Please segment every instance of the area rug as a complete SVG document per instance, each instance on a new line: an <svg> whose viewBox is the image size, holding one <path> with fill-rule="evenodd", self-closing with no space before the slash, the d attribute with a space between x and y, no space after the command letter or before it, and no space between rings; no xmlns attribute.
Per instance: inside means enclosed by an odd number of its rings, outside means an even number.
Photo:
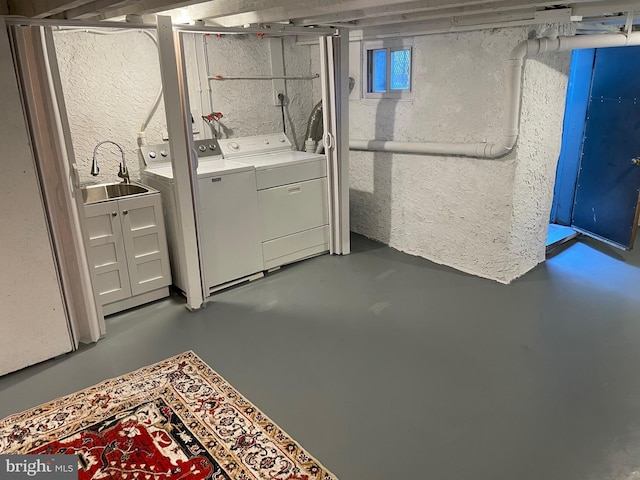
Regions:
<svg viewBox="0 0 640 480"><path fill-rule="evenodd" d="M264 414L191 351L177 356L21 413L0 420L0 454L74 454L79 457L79 479L139 479L152 480L202 479L335 480L334 476Z"/></svg>

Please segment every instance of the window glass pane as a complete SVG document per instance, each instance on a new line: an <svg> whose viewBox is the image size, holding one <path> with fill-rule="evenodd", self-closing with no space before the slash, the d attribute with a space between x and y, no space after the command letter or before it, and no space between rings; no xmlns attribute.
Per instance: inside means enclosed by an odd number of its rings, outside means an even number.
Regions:
<svg viewBox="0 0 640 480"><path fill-rule="evenodd" d="M410 49L398 50L391 51L391 72L390 74L391 78L390 85L391 90L408 90L410 87Z"/></svg>
<svg viewBox="0 0 640 480"><path fill-rule="evenodd" d="M387 56L387 49L373 50L373 73L372 92L386 92L387 90L386 68Z"/></svg>

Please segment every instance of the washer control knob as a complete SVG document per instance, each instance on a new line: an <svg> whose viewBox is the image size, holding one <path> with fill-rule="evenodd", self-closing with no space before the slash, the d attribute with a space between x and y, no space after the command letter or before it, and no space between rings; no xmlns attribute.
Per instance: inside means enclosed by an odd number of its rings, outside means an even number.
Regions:
<svg viewBox="0 0 640 480"><path fill-rule="evenodd" d="M153 159L156 158L156 152L154 151L150 151L148 154L149 157Z"/></svg>
<svg viewBox="0 0 640 480"><path fill-rule="evenodd" d="M210 150L214 150L216 149L216 145L214 144L209 144L209 148Z"/></svg>
<svg viewBox="0 0 640 480"><path fill-rule="evenodd" d="M199 151L203 152L206 151L206 147L205 145L201 145L198 147Z"/></svg>
<svg viewBox="0 0 640 480"><path fill-rule="evenodd" d="M234 142L229 142L231 143L228 143L229 148L231 148L233 150L239 150L240 147L238 143Z"/></svg>
<svg viewBox="0 0 640 480"><path fill-rule="evenodd" d="M168 153L168 151L166 150L162 150L160 153L161 156L163 157L167 157Z"/></svg>

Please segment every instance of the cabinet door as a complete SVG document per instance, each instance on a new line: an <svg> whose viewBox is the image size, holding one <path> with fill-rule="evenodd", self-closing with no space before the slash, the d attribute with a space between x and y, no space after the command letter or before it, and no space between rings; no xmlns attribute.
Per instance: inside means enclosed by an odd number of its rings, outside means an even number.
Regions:
<svg viewBox="0 0 640 480"><path fill-rule="evenodd" d="M133 296L167 286L171 283L171 279L165 230L160 194L155 194L135 198L123 199L118 201L120 215L130 282Z"/></svg>
<svg viewBox="0 0 640 480"><path fill-rule="evenodd" d="M120 213L116 201L85 206L85 210L94 270L96 278L96 285L101 303L105 305L131 296L131 291L127 269L127 265L120 221Z"/></svg>

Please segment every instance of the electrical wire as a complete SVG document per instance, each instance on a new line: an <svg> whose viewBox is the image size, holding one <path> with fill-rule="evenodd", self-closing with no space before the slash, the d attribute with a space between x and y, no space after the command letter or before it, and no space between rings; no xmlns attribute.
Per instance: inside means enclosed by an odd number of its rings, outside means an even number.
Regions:
<svg viewBox="0 0 640 480"><path fill-rule="evenodd" d="M286 135L286 125L285 114L284 95L281 93L278 94L278 99L280 100L280 104L282 116L282 121L283 131Z"/></svg>

